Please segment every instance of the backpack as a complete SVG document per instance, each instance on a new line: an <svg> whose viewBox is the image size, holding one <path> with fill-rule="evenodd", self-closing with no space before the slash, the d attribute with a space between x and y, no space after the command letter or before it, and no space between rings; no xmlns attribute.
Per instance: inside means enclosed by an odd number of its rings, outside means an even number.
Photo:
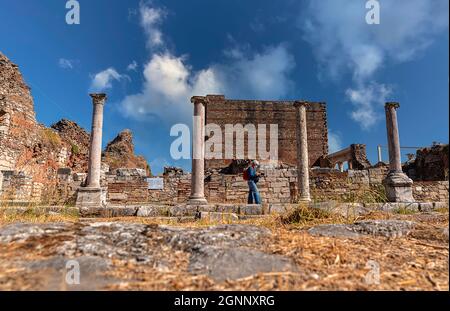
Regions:
<svg viewBox="0 0 450 311"><path fill-rule="evenodd" d="M243 179L247 181L249 180L249 176L248 169L245 169L243 172Z"/></svg>

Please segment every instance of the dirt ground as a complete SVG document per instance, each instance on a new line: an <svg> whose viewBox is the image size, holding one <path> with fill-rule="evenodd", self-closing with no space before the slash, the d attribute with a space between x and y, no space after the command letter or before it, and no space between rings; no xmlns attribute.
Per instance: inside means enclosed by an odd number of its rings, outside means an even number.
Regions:
<svg viewBox="0 0 450 311"><path fill-rule="evenodd" d="M315 236L307 231L313 226L330 223L350 223L330 217L326 217L290 223L277 216L243 221L223 227L203 222L181 223L139 218L84 219L51 215L32 219L8 218L4 216L0 222L0 290L82 290L86 289L105 290L396 290L449 291L449 277L448 212L437 213L405 215L376 213L357 220L382 219L412 221L415 227L406 235L398 237L367 235L353 237L337 237ZM81 285L68 285L65 279L67 272L64 265L71 258L81 259ZM233 270L247 269L246 254L258 254L248 268L250 272L242 275ZM231 267L225 266L214 254L232 261Z"/></svg>

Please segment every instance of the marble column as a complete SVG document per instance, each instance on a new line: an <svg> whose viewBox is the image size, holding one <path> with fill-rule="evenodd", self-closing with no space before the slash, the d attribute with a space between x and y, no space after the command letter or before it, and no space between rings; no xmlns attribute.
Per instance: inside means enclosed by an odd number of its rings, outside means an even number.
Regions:
<svg viewBox="0 0 450 311"><path fill-rule="evenodd" d="M89 94L92 98L93 102L93 108L92 125L90 145L89 156L88 168L87 187L94 188L100 188L101 159L102 145L103 112L103 108L107 98L105 94Z"/></svg>
<svg viewBox="0 0 450 311"><path fill-rule="evenodd" d="M389 166L390 170L387 176L383 182L389 202L414 202L414 199L412 195L412 184L413 182L402 170L399 134L397 116L397 110L400 106L399 103L393 102L389 102L385 104L386 121L389 157Z"/></svg>
<svg viewBox="0 0 450 311"><path fill-rule="evenodd" d="M191 195L189 198L189 205L203 205L207 204L204 193L204 182L205 140L205 113L206 97L195 96L190 99L194 106L193 135L193 149L191 183Z"/></svg>
<svg viewBox="0 0 450 311"><path fill-rule="evenodd" d="M306 110L308 103L303 101L299 101L294 103L295 109L296 107L297 123L296 137L297 143L297 161L298 181L299 197L299 201L307 202L311 201L310 195L309 174L309 159L308 146L307 127L307 123Z"/></svg>
<svg viewBox="0 0 450 311"><path fill-rule="evenodd" d="M378 158L378 162L382 162L382 153L381 146L377 146Z"/></svg>
<svg viewBox="0 0 450 311"><path fill-rule="evenodd" d="M340 172L344 172L344 166L343 162L338 162L338 168Z"/></svg>
<svg viewBox="0 0 450 311"><path fill-rule="evenodd" d="M103 119L103 109L107 98L106 94L90 94L93 105L93 110L91 134L90 143L88 165L88 174L86 184L86 186L79 188L76 203L82 212L87 212L83 209L102 207L106 204L106 194L102 189L100 184L101 166L102 139Z"/></svg>

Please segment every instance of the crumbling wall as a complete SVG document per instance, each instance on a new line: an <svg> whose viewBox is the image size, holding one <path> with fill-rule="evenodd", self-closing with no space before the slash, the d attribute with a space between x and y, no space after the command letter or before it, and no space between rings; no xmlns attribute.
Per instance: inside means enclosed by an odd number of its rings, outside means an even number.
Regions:
<svg viewBox="0 0 450 311"><path fill-rule="evenodd" d="M449 181L416 181L413 185L413 196L417 201L422 202L449 202Z"/></svg>
<svg viewBox="0 0 450 311"><path fill-rule="evenodd" d="M0 170L10 170L15 169L19 157L26 149L31 149L36 139L37 124L35 116L33 98L32 100L30 89L25 83L17 65L11 62L7 57L0 53Z"/></svg>
<svg viewBox="0 0 450 311"><path fill-rule="evenodd" d="M334 168L338 163L342 171L343 163L347 162L350 169L357 169L359 170L366 169L372 166L367 158L366 149L366 145L362 144L353 144L349 147L330 154L321 157L312 165L317 166L324 168Z"/></svg>
<svg viewBox="0 0 450 311"><path fill-rule="evenodd" d="M415 181L442 181L449 180L449 145L437 144L429 148L425 148L417 150L415 159L406 163L403 167L403 169L408 176Z"/></svg>
<svg viewBox="0 0 450 311"><path fill-rule="evenodd" d="M362 170L350 170L346 172L341 172L335 169L323 169L317 168L311 169L310 177L311 193L314 201L328 201L332 200L352 202L356 200L376 202L385 200L382 182L389 170L385 165ZM186 202L190 194L191 175L180 171L170 171L163 175L164 183L164 190L148 190L145 178L139 177L130 178L125 182L116 180L109 184L109 196L113 203L141 203L146 202L166 204L173 204ZM260 169L261 176L258 186L264 203L294 203L298 194L297 183L297 172L294 167L276 168L270 168ZM205 195L209 203L233 203L238 204L247 202L248 188L247 182L242 178L242 174L221 174L219 170L211 169L207 171L205 182ZM448 182L430 182L425 185L413 188L417 201L424 202L448 202Z"/></svg>

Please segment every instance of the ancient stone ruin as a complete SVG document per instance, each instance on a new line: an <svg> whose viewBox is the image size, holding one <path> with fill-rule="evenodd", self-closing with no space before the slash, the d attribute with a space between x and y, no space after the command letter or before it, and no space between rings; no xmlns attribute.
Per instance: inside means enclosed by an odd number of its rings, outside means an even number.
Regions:
<svg viewBox="0 0 450 311"><path fill-rule="evenodd" d="M57 122L48 128L36 121L33 100L30 89L25 83L17 65L11 62L7 57L0 53L0 184L1 201L23 203L70 204L75 202L77 192L79 187L85 183L88 170L88 166L90 143L90 134L72 121L64 119ZM135 155L132 138L132 134L128 131L124 131L114 140L110 143L104 152L104 159L100 169L100 174L103 185L107 180L106 175L116 174L116 168L133 170L142 169L145 175L150 174L150 168L144 158Z"/></svg>
<svg viewBox="0 0 450 311"><path fill-rule="evenodd" d="M17 66L0 53L0 188L2 201L15 204L31 202L50 205L66 204L78 206L81 210L100 209L122 211L127 210L130 215L192 214L198 212L228 212L250 214L260 214L283 211L291 204L302 202L319 205L323 202L338 202L347 204L378 204L380 208L389 202L396 204L412 204L418 208L448 202L448 145L438 145L418 151L415 158L402 165L400 155L400 145L397 118L398 103L386 103L386 121L389 150L389 163L372 164L367 160L365 144L355 143L344 149L330 154L328 150L327 106L324 102L292 101L270 101L227 99L224 95L195 96L191 99L195 115L200 122L194 123L194 131L199 133L193 143L194 154L199 155L192 160L192 174L177 168L166 168L161 176L152 176L151 169L143 157L135 155L131 130L124 130L102 150L103 108L107 103L107 94L92 94L93 122L90 134L72 121L64 119L47 128L36 121L32 96ZM277 125L278 160L261 158L259 153L252 157L245 154L243 158L225 154L223 158L205 158L205 151L217 137L211 134L208 124L217 124L222 130L228 125L254 125L257 130L263 124L268 134L270 125ZM243 169L252 158L260 160L261 180L258 184L263 200L262 206L250 206L246 204L248 187L242 176ZM246 151L250 142L248 133L242 137L232 136L233 143ZM270 140L265 141L266 150L270 150ZM226 137L222 137L222 146L224 151ZM251 143L260 144L259 136Z"/></svg>

